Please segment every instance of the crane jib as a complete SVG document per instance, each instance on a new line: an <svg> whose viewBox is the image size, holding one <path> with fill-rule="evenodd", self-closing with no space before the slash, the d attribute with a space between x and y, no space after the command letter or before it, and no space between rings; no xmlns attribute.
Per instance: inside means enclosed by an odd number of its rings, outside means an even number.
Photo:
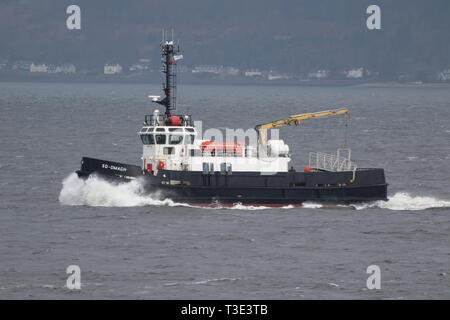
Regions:
<svg viewBox="0 0 450 320"><path fill-rule="evenodd" d="M329 110L312 113L307 113L303 114L293 115L288 119L279 120L270 122L265 124L260 124L255 127L260 137L261 143L265 144L266 140L266 134L262 131L264 130L281 127L285 125L293 125L293 124L297 126L301 124L301 121L308 119L315 118L330 116L339 115L343 115L347 118L349 113L349 109L337 109L333 110Z"/></svg>

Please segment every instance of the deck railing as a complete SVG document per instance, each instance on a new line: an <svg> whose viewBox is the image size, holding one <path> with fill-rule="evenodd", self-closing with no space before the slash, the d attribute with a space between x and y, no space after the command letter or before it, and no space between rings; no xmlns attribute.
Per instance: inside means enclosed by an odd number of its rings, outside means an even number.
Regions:
<svg viewBox="0 0 450 320"><path fill-rule="evenodd" d="M320 152L309 152L309 167L320 170L336 172L341 171L354 171L357 169L357 165L350 160L350 152L348 152L348 157L344 157L340 156L339 149L337 155L333 154L329 154Z"/></svg>
<svg viewBox="0 0 450 320"><path fill-rule="evenodd" d="M145 117L144 124L148 126L164 125L165 115L161 114L157 114L159 115L145 115ZM191 115L174 115L178 117L179 117L181 122L181 126L193 126L193 120Z"/></svg>

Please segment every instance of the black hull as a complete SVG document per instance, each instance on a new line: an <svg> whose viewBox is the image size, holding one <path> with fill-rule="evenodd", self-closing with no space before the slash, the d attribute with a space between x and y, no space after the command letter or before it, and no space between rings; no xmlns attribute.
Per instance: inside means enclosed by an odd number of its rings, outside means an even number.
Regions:
<svg viewBox="0 0 450 320"><path fill-rule="evenodd" d="M306 202L321 203L333 205L340 204L350 204L382 200L386 201L387 185L380 185L378 186L357 187L349 188L280 188L233 188L235 187L224 188L212 187L214 188L190 187L179 188L175 187L157 188L152 186L145 189L150 191L155 190L162 191L163 196L171 199L176 202L182 202L201 205L218 203L223 204L265 205L300 205ZM236 196L237 192L245 195Z"/></svg>
<svg viewBox="0 0 450 320"><path fill-rule="evenodd" d="M85 178L92 174L96 174L104 178L119 181L128 181L138 178L142 179L146 191L155 195L162 199L169 198L176 202L180 202L198 205L232 205L237 203L245 205L267 205L271 206L300 205L306 202L320 203L334 205L387 200L387 187L383 169L358 169L355 174L351 172L282 172L271 175L263 175L253 172L235 172L223 175L219 172L211 174L205 174L199 172L160 170L156 176L143 173L140 167L136 166L89 158L83 158L81 169L76 173L81 177Z"/></svg>

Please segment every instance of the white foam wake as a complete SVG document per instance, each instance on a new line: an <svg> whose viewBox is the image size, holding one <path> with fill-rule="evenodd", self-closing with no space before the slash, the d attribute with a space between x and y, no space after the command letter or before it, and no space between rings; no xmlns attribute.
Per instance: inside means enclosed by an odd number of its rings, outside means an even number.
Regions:
<svg viewBox="0 0 450 320"><path fill-rule="evenodd" d="M359 210L376 207L384 209L395 210L413 211L430 209L439 208L450 208L450 201L444 200L429 196L413 196L406 192L399 192L388 198L390 201L376 201L371 203L354 205L352 206L356 209Z"/></svg>
<svg viewBox="0 0 450 320"><path fill-rule="evenodd" d="M311 202L306 202L304 203L303 203L302 207L304 208L313 209L322 208L323 206L322 204Z"/></svg>
<svg viewBox="0 0 450 320"><path fill-rule="evenodd" d="M414 196L406 192L398 192L392 196L388 197L388 201L378 201L363 203L344 205L339 205L336 207L345 208L350 208L358 210L361 210L373 208L377 208L400 211L415 211L439 208L450 208L450 201L444 200L429 196ZM313 202L305 202L302 207L309 209L316 209L334 207L333 205L325 205Z"/></svg>
<svg viewBox="0 0 450 320"><path fill-rule="evenodd" d="M176 203L169 199L162 200L158 200L156 195L145 195L142 184L138 179L127 183L114 183L106 181L96 176L92 176L85 180L81 179L74 173L73 173L63 180L63 186L59 196L60 204L69 205L103 206L106 207L124 207L147 206L151 205L158 206L172 206L183 205Z"/></svg>
<svg viewBox="0 0 450 320"><path fill-rule="evenodd" d="M170 199L159 200L159 195L156 193L151 194L145 193L142 183L139 179L126 183L113 183L96 176L91 176L85 180L79 178L74 172L63 180L63 186L59 196L60 203L64 205L80 205L110 207L125 207L148 206L169 206L173 207L178 206L195 207L185 203L179 203L175 202ZM221 206L219 203L217 206L207 207L201 206L197 208L209 209L255 210L274 209L270 207L260 206L248 206L237 203L232 206ZM289 209L294 207L288 205L281 208Z"/></svg>

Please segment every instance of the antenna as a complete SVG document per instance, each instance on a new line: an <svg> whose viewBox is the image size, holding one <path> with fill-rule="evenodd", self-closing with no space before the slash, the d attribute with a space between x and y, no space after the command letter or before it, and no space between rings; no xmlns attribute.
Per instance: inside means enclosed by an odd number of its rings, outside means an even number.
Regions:
<svg viewBox="0 0 450 320"><path fill-rule="evenodd" d="M161 45L162 55L162 61L163 67L162 72L165 73L165 82L163 85L163 89L165 96L162 100L159 96L149 96L152 100L152 101L165 106L166 110L165 114L167 118L171 116L171 111L176 109L176 60L181 59L178 55L179 51L179 48L176 48L174 42L174 33L173 28L171 31L172 41L168 41L167 30L163 29L162 32L162 41Z"/></svg>

